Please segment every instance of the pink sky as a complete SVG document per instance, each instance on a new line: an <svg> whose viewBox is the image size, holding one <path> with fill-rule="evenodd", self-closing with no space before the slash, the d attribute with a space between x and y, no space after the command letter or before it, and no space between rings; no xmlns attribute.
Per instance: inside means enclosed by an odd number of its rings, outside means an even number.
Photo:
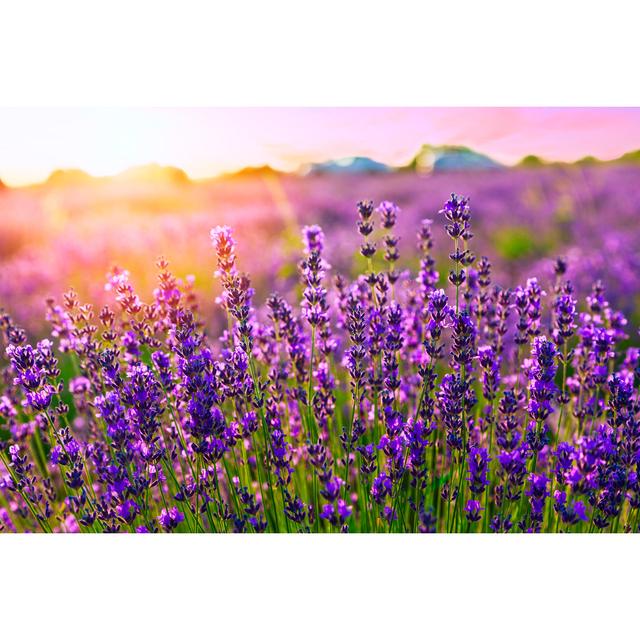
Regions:
<svg viewBox="0 0 640 640"><path fill-rule="evenodd" d="M464 144L506 163L514 163L525 155L536 154L550 160L575 160L587 155L610 159L640 147L640 108L227 108L134 109L98 108L43 108L0 109L0 178L10 186L43 181L52 170L59 168L81 168L95 175L111 175L134 165L153 162L181 167L194 178L202 178L247 166L270 164L277 168L292 169L303 163L365 154L384 163L401 164L412 158L421 144Z"/></svg>

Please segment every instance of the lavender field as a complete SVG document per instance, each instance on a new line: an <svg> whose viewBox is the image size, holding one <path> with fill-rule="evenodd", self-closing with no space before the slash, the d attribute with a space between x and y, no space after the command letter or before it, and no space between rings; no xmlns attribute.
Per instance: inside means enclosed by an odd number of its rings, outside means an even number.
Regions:
<svg viewBox="0 0 640 640"><path fill-rule="evenodd" d="M630 163L588 163L472 172L314 175L303 177L262 171L215 181L194 182L177 173L105 181L61 173L40 186L0 190L0 308L0 526L4 532L351 532L400 533L637 532L640 520L640 424L638 416L640 289L640 166Z"/></svg>
<svg viewBox="0 0 640 640"><path fill-rule="evenodd" d="M452 189L469 195L474 205L474 242L476 255L490 254L496 276L503 286L514 286L533 274L549 283L553 280L552 260L563 255L570 265L572 282L584 296L597 278L605 283L609 298L631 315L636 311L640 292L640 258L638 253L640 201L640 164L587 164L489 171L418 175L414 173L300 176L268 173L195 183L170 171L129 176L116 180L84 179L73 174L53 176L47 184L19 189L0 188L0 212L3 232L0 236L0 301L18 323L39 335L44 329L45 301L73 287L83 299L99 306L110 301L104 290L107 273L115 266L128 269L139 293L149 297L156 285L156 273L149 267L161 254L169 260L177 277L193 276L206 322L221 323L212 299L221 291L211 278L214 269L208 237L213 225L232 225L243 265L264 300L272 290L290 292L298 280L296 265L302 251L301 227L319 223L330 239L325 250L334 270L353 275L362 265L353 239L354 204L363 197L394 200L403 209L397 223L401 268L418 268L415 237L422 218L433 218ZM445 259L449 250L443 226L434 224L435 250L438 259Z"/></svg>

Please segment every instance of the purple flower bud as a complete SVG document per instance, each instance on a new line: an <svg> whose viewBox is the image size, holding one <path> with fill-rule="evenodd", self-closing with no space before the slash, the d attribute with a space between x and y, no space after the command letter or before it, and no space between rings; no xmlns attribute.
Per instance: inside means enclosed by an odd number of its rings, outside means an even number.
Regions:
<svg viewBox="0 0 640 640"><path fill-rule="evenodd" d="M467 502L464 508L466 517L469 522L478 522L481 518L481 512L484 509L480 501L472 499L467 501Z"/></svg>
<svg viewBox="0 0 640 640"><path fill-rule="evenodd" d="M167 511L164 507L158 517L158 521L165 531L173 531L184 519L184 515L175 507L170 507Z"/></svg>

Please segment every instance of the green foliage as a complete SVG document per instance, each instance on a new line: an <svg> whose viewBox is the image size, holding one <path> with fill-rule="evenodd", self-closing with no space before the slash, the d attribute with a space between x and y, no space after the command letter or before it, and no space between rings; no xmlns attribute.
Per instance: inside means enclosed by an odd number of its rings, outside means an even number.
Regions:
<svg viewBox="0 0 640 640"><path fill-rule="evenodd" d="M550 250L552 244L546 236L538 236L531 230L525 227L513 226L515 227L505 227L496 231L492 238L495 248L502 258L508 261L514 261L543 255Z"/></svg>

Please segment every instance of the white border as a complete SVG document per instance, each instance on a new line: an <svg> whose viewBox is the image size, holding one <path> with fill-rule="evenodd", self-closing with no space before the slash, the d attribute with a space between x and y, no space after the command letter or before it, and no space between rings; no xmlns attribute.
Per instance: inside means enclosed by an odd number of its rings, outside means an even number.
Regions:
<svg viewBox="0 0 640 640"><path fill-rule="evenodd" d="M16 536L0 536L3 565L1 597L3 637L83 638L146 637L152 638L213 637L267 638L300 637L307 639L443 637L464 638L628 638L635 629L637 556L636 537L605 535L499 535L377 536L373 535L169 536Z"/></svg>
<svg viewBox="0 0 640 640"><path fill-rule="evenodd" d="M234 106L628 106L640 105L640 83L636 83L638 4L627 0L610 0L606 3L589 0L538 0L534 4L507 0L458 0L449 2L358 0L325 0L308 4L299 0L246 0L226 3L194 0L112 0L108 3L85 0L22 0L2 3L0 49L2 68L0 99L4 105L93 106L174 106L197 105Z"/></svg>

